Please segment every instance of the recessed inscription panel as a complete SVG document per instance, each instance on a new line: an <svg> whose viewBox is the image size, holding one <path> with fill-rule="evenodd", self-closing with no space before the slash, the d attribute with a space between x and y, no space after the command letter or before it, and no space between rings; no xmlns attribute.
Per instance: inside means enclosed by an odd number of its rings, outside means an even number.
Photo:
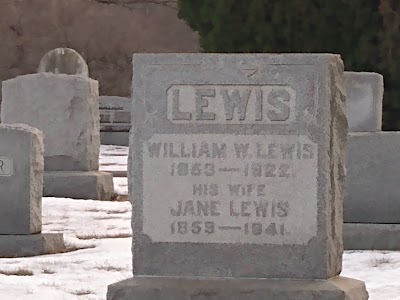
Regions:
<svg viewBox="0 0 400 300"><path fill-rule="evenodd" d="M143 155L143 232L155 242L210 243L291 244L305 244L317 234L317 145L306 136L260 135L223 135L215 134L193 135L173 135L166 134L154 136L144 143Z"/></svg>
<svg viewBox="0 0 400 300"><path fill-rule="evenodd" d="M14 171L13 163L13 159L9 157L4 157L0 156L0 176L9 176L13 175Z"/></svg>
<svg viewBox="0 0 400 300"><path fill-rule="evenodd" d="M185 124L189 123L212 124L287 124L292 123L295 119L294 109L296 98L296 93L291 87L282 85L173 85L167 90L168 114L168 118L172 123Z"/></svg>

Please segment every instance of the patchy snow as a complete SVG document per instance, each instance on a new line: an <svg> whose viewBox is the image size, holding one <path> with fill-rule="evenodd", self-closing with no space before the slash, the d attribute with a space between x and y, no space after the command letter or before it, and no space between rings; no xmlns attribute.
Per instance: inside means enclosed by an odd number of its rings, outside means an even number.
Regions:
<svg viewBox="0 0 400 300"><path fill-rule="evenodd" d="M4 258L0 259L0 299L22 299L105 299L107 286L111 283L131 277L131 231L130 227L131 207L130 202L110 202L86 200L77 200L58 198L43 198L43 232L63 232L67 246L71 248L87 248L72 252L34 257L9 259ZM17 273L19 270L32 272L33 276L22 276L5 275L1 273Z"/></svg>
<svg viewBox="0 0 400 300"><path fill-rule="evenodd" d="M118 194L119 195L127 195L128 193L128 182L126 177L115 177L113 178L114 184L114 193Z"/></svg>
<svg viewBox="0 0 400 300"><path fill-rule="evenodd" d="M66 253L26 258L0 258L0 300L20 300L87 299L98 300L106 298L107 285L131 277L132 272L131 249L131 230L130 226L131 206L129 202L110 202L87 200L76 200L60 198L43 198L43 232L64 233L66 243L69 248L84 248L79 250ZM342 275L365 281L372 300L400 300L400 252L378 251L345 251ZM127 147L102 146L102 154L100 159L103 170L109 167L119 171L126 170ZM124 188L123 181L127 178L117 178L117 186ZM21 273L33 273L29 276L22 276ZM21 275L5 275L19 273Z"/></svg>
<svg viewBox="0 0 400 300"><path fill-rule="evenodd" d="M127 171L127 161L129 148L124 146L101 145L99 162L101 171Z"/></svg>
<svg viewBox="0 0 400 300"><path fill-rule="evenodd" d="M343 259L343 270L341 275L361 280L366 282L367 289L370 295L370 300L400 300L400 251L345 251Z"/></svg>
<svg viewBox="0 0 400 300"><path fill-rule="evenodd" d="M125 177L114 177L114 192L119 195L128 195L127 179L126 177L128 153L129 149L128 147L122 146L101 145L100 151L99 168L100 171L125 173Z"/></svg>

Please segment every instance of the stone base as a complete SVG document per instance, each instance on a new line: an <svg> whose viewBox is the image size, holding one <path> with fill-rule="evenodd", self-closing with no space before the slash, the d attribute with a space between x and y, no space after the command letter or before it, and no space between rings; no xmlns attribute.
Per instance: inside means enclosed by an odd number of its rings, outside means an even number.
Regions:
<svg viewBox="0 0 400 300"><path fill-rule="evenodd" d="M100 136L101 144L104 145L110 145L125 146L129 146L129 132L100 132Z"/></svg>
<svg viewBox="0 0 400 300"><path fill-rule="evenodd" d="M346 161L347 174L346 179L346 190L343 207L344 219L344 223L362 223L385 224L400 224L400 207L399 203L400 187L400 175L399 171L400 167L399 151L400 147L400 132L353 133L349 133L347 146Z"/></svg>
<svg viewBox="0 0 400 300"><path fill-rule="evenodd" d="M344 223L343 234L344 250L400 250L400 224L379 224L357 223Z"/></svg>
<svg viewBox="0 0 400 300"><path fill-rule="evenodd" d="M96 171L87 172L79 171L64 172L58 171L52 172L44 172L44 187L43 196L48 197L59 197L79 199L109 200L113 197L114 191L113 178L112 174L104 172Z"/></svg>
<svg viewBox="0 0 400 300"><path fill-rule="evenodd" d="M65 247L63 238L63 234L55 233L38 233L40 234L22 235L0 235L0 258L8 258L21 257L36 256L40 255L60 253L65 251Z"/></svg>
<svg viewBox="0 0 400 300"><path fill-rule="evenodd" d="M231 278L209 279L205 279L162 277L135 277L108 286L107 300L186 300L190 299L203 300L306 300L314 299L323 300L364 300L368 299L368 294L365 287L365 284L361 281L343 277L337 277L326 281L322 280L316 281L305 280L253 279Z"/></svg>

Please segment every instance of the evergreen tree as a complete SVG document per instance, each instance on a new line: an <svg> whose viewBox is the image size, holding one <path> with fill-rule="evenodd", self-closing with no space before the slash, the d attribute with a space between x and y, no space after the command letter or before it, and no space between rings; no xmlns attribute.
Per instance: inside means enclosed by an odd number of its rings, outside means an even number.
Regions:
<svg viewBox="0 0 400 300"><path fill-rule="evenodd" d="M317 52L340 53L344 61L346 70L377 72L382 73L385 78L385 98L384 105L385 111L384 128L389 129L395 129L400 130L400 72L399 68L400 58L400 25L399 11L400 1L396 0L200 0L178 0L179 16L195 31L199 33L201 46L204 52L240 52L244 53L259 52Z"/></svg>

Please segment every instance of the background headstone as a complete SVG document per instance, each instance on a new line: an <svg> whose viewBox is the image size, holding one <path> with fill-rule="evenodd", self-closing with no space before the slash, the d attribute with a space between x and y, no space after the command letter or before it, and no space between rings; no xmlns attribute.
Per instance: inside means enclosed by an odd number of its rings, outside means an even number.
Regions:
<svg viewBox="0 0 400 300"><path fill-rule="evenodd" d="M341 273L343 245L342 238L344 179L344 150L347 133L343 79L343 65L339 56L323 54L250 55L208 54L135 54L133 61L133 121L130 140L129 173L130 196L133 207L132 225L133 233L133 278L110 286L107 299L188 299L201 294L203 299L259 299L267 294L269 299L368 299L364 284L359 281L337 277Z"/></svg>
<svg viewBox="0 0 400 300"><path fill-rule="evenodd" d="M21 76L3 82L3 89L2 118L3 123L24 123L42 130L45 136L45 171L87 171L98 170L98 161L100 148L98 102L98 85L97 81L79 76L61 74L39 73Z"/></svg>
<svg viewBox="0 0 400 300"><path fill-rule="evenodd" d="M384 87L383 78L381 74L365 72L344 72L344 80L347 96L347 110L349 127L349 131L354 132L372 132L381 131L382 127L382 107Z"/></svg>
<svg viewBox="0 0 400 300"><path fill-rule="evenodd" d="M99 164L100 138L99 106L98 99L98 82L84 76L76 75L45 73L36 73L17 77L3 82L2 89L3 102L2 100L1 118L3 123L23 123L38 128L44 133L45 155L45 173L44 196L68 197L79 194L81 199L110 199L113 193L112 174L98 172ZM72 60L81 61L82 57L66 48L64 52L57 49L44 56L49 57L55 61L54 70L64 70L65 53L69 53L68 57ZM51 184L65 180L69 182L85 175L90 176L93 183L78 191L71 189L71 186L53 188ZM45 70L48 58L41 60ZM79 172L79 176L71 176L71 171ZM80 181L71 184L80 187ZM100 191L107 191L101 195ZM56 65L60 61L60 66Z"/></svg>
<svg viewBox="0 0 400 300"><path fill-rule="evenodd" d="M346 194L344 204L344 249L377 250L400 250L400 204L399 200L400 190L398 182L400 181L399 165L400 157L399 151L400 143L400 132L382 132L382 107L384 88L383 78L381 74L365 72L344 72L344 79L347 96L347 107L349 130L346 160L348 175L346 181Z"/></svg>
<svg viewBox="0 0 400 300"><path fill-rule="evenodd" d="M63 239L62 234L41 234L42 224L41 205L42 201L43 179L43 135L39 130L23 124L7 125L0 124L0 193L1 197L0 202L0 257L10 257L35 255L58 252L64 250Z"/></svg>
<svg viewBox="0 0 400 300"><path fill-rule="evenodd" d="M100 134L101 144L106 145L113 145L128 146L129 142L129 132L131 125L131 109L132 103L130 98L113 96L99 96L100 110Z"/></svg>

